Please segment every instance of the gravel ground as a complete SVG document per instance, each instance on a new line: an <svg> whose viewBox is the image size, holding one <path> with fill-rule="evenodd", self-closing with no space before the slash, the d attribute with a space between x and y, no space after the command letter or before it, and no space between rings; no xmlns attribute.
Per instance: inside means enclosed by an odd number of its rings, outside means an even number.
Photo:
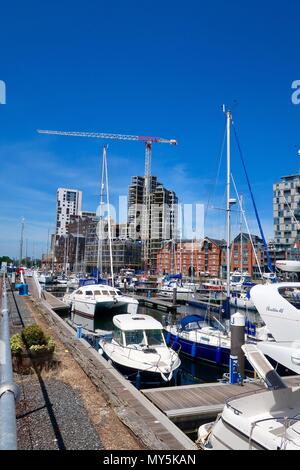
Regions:
<svg viewBox="0 0 300 470"><path fill-rule="evenodd" d="M34 375L18 377L17 381L21 388L21 397L17 407L17 418L18 450L42 450L46 449L53 450L70 450L74 449L79 450L96 450L103 449L103 445L100 441L99 436L88 416L88 414L78 391L73 389L71 386L59 380L53 379L43 379Z"/></svg>

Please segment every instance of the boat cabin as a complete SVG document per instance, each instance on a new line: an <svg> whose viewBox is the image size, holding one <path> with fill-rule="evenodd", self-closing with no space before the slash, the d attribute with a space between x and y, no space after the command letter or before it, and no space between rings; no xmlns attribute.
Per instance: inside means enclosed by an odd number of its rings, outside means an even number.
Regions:
<svg viewBox="0 0 300 470"><path fill-rule="evenodd" d="M140 347L151 348L161 346L165 347L166 345L163 333L163 328L160 322L159 322L149 315L138 315L123 314L114 316L113 321L115 327L113 336L113 340L120 346L134 348Z"/></svg>
<svg viewBox="0 0 300 470"><path fill-rule="evenodd" d="M107 285L99 284L97 285L89 285L78 288L73 294L77 296L82 296L83 299L95 299L99 297L107 296L111 296L113 297L117 296L121 296L122 294L120 290Z"/></svg>

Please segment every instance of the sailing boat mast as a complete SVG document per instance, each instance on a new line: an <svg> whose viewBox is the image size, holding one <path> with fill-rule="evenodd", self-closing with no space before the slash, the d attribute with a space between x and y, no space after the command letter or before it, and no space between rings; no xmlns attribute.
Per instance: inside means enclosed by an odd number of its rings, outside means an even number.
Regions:
<svg viewBox="0 0 300 470"><path fill-rule="evenodd" d="M230 297L230 249L231 227L231 205L235 203L235 199L230 199L230 188L231 172L230 167L231 159L231 152L230 135L232 116L230 110L225 110L225 106L223 104L223 111L226 115L227 135L227 167L226 190L226 248L227 268L226 291L226 306L225 310L227 314L229 313Z"/></svg>
<svg viewBox="0 0 300 470"><path fill-rule="evenodd" d="M100 197L100 211L98 227L98 244L97 265L97 274L98 276L102 276L103 272L103 264L102 260L103 256L102 244L103 234L103 207L104 203L103 199L104 195L104 168L105 170L104 163L104 151L103 149L102 168L101 176Z"/></svg>
<svg viewBox="0 0 300 470"><path fill-rule="evenodd" d="M101 181L100 204L100 215L98 227L98 247L97 268L98 272L102 275L103 263L102 238L104 234L103 227L103 220L104 192L106 192L107 213L108 227L109 246L110 260L110 267L112 282L112 286L114 287L113 259L112 252L112 233L111 228L110 205L109 196L108 177L107 154L107 147L105 144L103 147L102 174Z"/></svg>
<svg viewBox="0 0 300 470"><path fill-rule="evenodd" d="M79 215L77 215L77 226L76 243L75 261L75 273L78 274L78 263L79 245Z"/></svg>
<svg viewBox="0 0 300 470"><path fill-rule="evenodd" d="M241 193L240 198L240 266L241 276L243 273L243 234L242 230L243 218L243 196Z"/></svg>
<svg viewBox="0 0 300 470"><path fill-rule="evenodd" d="M112 235L111 226L110 205L109 195L108 176L107 155L107 147L105 144L104 146L103 154L104 158L105 174L106 178L105 181L106 185L107 205L108 228L109 242L110 261L110 265L112 282L112 287L114 287L114 277L113 266L112 245Z"/></svg>
<svg viewBox="0 0 300 470"><path fill-rule="evenodd" d="M23 244L24 230L24 226L25 220L26 219L22 218L21 224L21 228L20 245L20 257L19 266L23 265L22 264L23 252Z"/></svg>

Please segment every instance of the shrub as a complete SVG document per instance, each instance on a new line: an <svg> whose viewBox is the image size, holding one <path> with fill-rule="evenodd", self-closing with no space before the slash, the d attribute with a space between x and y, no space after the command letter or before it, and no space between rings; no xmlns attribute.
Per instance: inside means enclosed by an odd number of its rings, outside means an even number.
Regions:
<svg viewBox="0 0 300 470"><path fill-rule="evenodd" d="M51 353L53 352L55 348L55 344L52 338L48 338L48 341L46 345L33 345L29 348L31 352L38 354Z"/></svg>
<svg viewBox="0 0 300 470"><path fill-rule="evenodd" d="M37 325L32 325L24 328L22 332L22 337L23 341L27 347L27 348L31 349L31 346L38 345L46 345L47 343L47 339L44 334L44 333L41 328Z"/></svg>
<svg viewBox="0 0 300 470"><path fill-rule="evenodd" d="M19 354L26 351L27 348L29 351L35 355L42 355L46 353L50 353L54 352L55 346L55 342L51 336L46 337L43 332L41 328L37 325L32 325L24 328L21 334L16 334L12 336L10 340L11 350L13 354Z"/></svg>
<svg viewBox="0 0 300 470"><path fill-rule="evenodd" d="M24 342L23 344L22 338L20 334L14 334L10 339L10 345L12 353L16 354L20 354L22 351L24 347Z"/></svg>

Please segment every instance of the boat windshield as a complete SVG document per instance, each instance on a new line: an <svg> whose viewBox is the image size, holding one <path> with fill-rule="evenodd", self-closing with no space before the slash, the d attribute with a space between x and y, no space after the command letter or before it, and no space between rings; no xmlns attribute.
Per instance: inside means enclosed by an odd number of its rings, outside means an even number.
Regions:
<svg viewBox="0 0 300 470"><path fill-rule="evenodd" d="M148 345L151 346L164 345L164 338L161 330L155 329L157 330L147 330L145 331L147 338Z"/></svg>
<svg viewBox="0 0 300 470"><path fill-rule="evenodd" d="M131 331L127 331L125 332L126 344L127 346L132 345L137 345L144 344L145 346L145 342L143 330L133 330Z"/></svg>
<svg viewBox="0 0 300 470"><path fill-rule="evenodd" d="M232 282L240 282L241 280L241 276L234 275L236 276L232 276Z"/></svg>

